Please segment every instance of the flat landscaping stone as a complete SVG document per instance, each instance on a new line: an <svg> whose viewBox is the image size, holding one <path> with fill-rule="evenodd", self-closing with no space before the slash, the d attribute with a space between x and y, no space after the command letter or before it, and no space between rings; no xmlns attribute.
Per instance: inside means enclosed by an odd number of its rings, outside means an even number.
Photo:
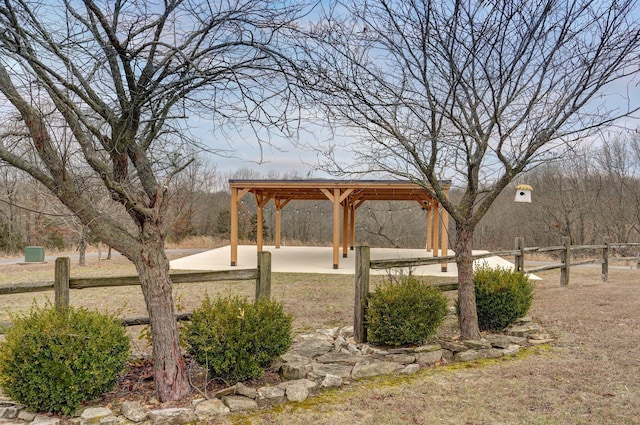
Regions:
<svg viewBox="0 0 640 425"><path fill-rule="evenodd" d="M317 386L316 382L313 381L308 379L301 379L292 381L284 382L283 382L277 385L280 388L286 389L290 386L297 385L302 385L311 390L316 388Z"/></svg>
<svg viewBox="0 0 640 425"><path fill-rule="evenodd" d="M310 362L313 360L309 358L302 356L302 355L289 352L286 353L279 357L284 362L288 363L291 362Z"/></svg>
<svg viewBox="0 0 640 425"><path fill-rule="evenodd" d="M490 342L492 347L502 349L507 347L513 343L512 340L513 337L500 335L491 335L486 337L486 340Z"/></svg>
<svg viewBox="0 0 640 425"><path fill-rule="evenodd" d="M267 386L257 389L257 396L256 400L259 407L270 406L278 404L284 402L285 398L285 391L283 388L276 386Z"/></svg>
<svg viewBox="0 0 640 425"><path fill-rule="evenodd" d="M151 410L149 413L149 418L153 425L180 425L189 422L194 422L198 419L193 410L186 408L169 408L165 409L161 409Z"/></svg>
<svg viewBox="0 0 640 425"><path fill-rule="evenodd" d="M225 396L222 400L231 412L244 411L248 410L257 409L258 405L256 401L243 396Z"/></svg>
<svg viewBox="0 0 640 425"><path fill-rule="evenodd" d="M229 413L230 409L226 406L222 400L216 398L212 398L214 399L205 400L201 402L196 405L194 411L196 415L200 420L204 420L213 418L217 416Z"/></svg>
<svg viewBox="0 0 640 425"><path fill-rule="evenodd" d="M502 349L496 348L491 348L489 349L479 350L479 351L484 358L499 358L504 356L504 353Z"/></svg>
<svg viewBox="0 0 640 425"><path fill-rule="evenodd" d="M441 347L450 351L454 353L461 352L467 350L467 347L463 344L459 342L453 341L442 341L440 345L441 345Z"/></svg>
<svg viewBox="0 0 640 425"><path fill-rule="evenodd" d="M467 348L475 350L490 349L492 346L491 342L485 339L480 339L482 340L467 340L463 341L464 346L468 347Z"/></svg>
<svg viewBox="0 0 640 425"><path fill-rule="evenodd" d="M336 338L339 334L339 329L340 328L336 327L335 328L327 329L317 329L316 332L317 333L321 335L327 336L331 338Z"/></svg>
<svg viewBox="0 0 640 425"><path fill-rule="evenodd" d="M426 344L428 345L423 345L412 350L416 353L418 353L436 351L440 350L443 347L439 344Z"/></svg>
<svg viewBox="0 0 640 425"><path fill-rule="evenodd" d="M27 410L21 410L18 414L17 418L20 420L30 422L34 420L37 415L36 413L31 412Z"/></svg>
<svg viewBox="0 0 640 425"><path fill-rule="evenodd" d="M465 351L459 352L454 355L454 359L457 361L472 361L480 359L483 357L481 353L475 350L469 350Z"/></svg>
<svg viewBox="0 0 640 425"><path fill-rule="evenodd" d="M215 398L223 398L223 397L236 394L236 384L232 386L228 387L217 392L214 395Z"/></svg>
<svg viewBox="0 0 640 425"><path fill-rule="evenodd" d="M412 354L389 354L385 356L383 356L383 360L391 362L399 363L404 365L414 363L416 360L416 355Z"/></svg>
<svg viewBox="0 0 640 425"><path fill-rule="evenodd" d="M512 344L502 350L503 354L503 356L515 355L516 354L520 351L520 346L516 344Z"/></svg>
<svg viewBox="0 0 640 425"><path fill-rule="evenodd" d="M289 352L292 354L296 354L305 357L310 358L327 353L332 349L334 344L332 339L322 335L306 335L296 339Z"/></svg>
<svg viewBox="0 0 640 425"><path fill-rule="evenodd" d="M45 416L43 415L36 415L36 416L30 424L31 425L60 425L61 422L59 418Z"/></svg>
<svg viewBox="0 0 640 425"><path fill-rule="evenodd" d="M338 376L328 374L324 378L320 385L323 388L337 388L341 386L343 382L342 378Z"/></svg>
<svg viewBox="0 0 640 425"><path fill-rule="evenodd" d="M294 380L299 379L306 378L307 374L313 370L313 362L306 360L308 361L296 361L288 363L283 364L279 369L279 373L282 379L289 380Z"/></svg>
<svg viewBox="0 0 640 425"><path fill-rule="evenodd" d="M255 399L257 396L257 390L253 388L245 386L245 385L239 382L236 385L236 394L244 396L248 398Z"/></svg>
<svg viewBox="0 0 640 425"><path fill-rule="evenodd" d="M15 405L12 405L8 406L4 406L0 407L0 418L4 418L9 419L16 418L19 412L19 410Z"/></svg>
<svg viewBox="0 0 640 425"><path fill-rule="evenodd" d="M315 364L313 368L309 375L309 377L313 376L315 378L322 378L328 375L333 375L338 376L342 378L346 378L350 377L352 372L353 366L348 365L332 364Z"/></svg>
<svg viewBox="0 0 640 425"><path fill-rule="evenodd" d="M520 325L516 325L512 327L508 330L508 334L514 336L521 337L525 337L530 334L540 332L541 329L540 326L535 323L527 323Z"/></svg>
<svg viewBox="0 0 640 425"><path fill-rule="evenodd" d="M416 363L421 364L433 365L442 359L443 355L443 350L438 350L436 351L429 351L417 353L415 355L415 359Z"/></svg>
<svg viewBox="0 0 640 425"><path fill-rule="evenodd" d="M529 343L533 345L538 345L547 344L553 342L553 339L549 338L550 339L531 339L530 338Z"/></svg>
<svg viewBox="0 0 640 425"><path fill-rule="evenodd" d="M351 376L356 379L360 378L364 378L387 374L401 370L405 367L399 363L391 362L376 362L378 363L363 364L359 364L355 365L352 371Z"/></svg>
<svg viewBox="0 0 640 425"><path fill-rule="evenodd" d="M348 354L344 353L329 352L320 356L316 357L316 361L320 363L331 363L347 365L354 365L358 363L363 361L363 356L361 355Z"/></svg>
<svg viewBox="0 0 640 425"><path fill-rule="evenodd" d="M299 402L303 401L307 399L311 393L317 386L315 382L305 379L299 379L301 380L292 381L284 383L279 384L278 386L285 389L285 393L286 397L289 401L295 401Z"/></svg>
<svg viewBox="0 0 640 425"><path fill-rule="evenodd" d="M106 423L113 423L114 419L116 419L111 410L105 407L96 407L92 408L88 408L83 411L80 417L80 425L94 425Z"/></svg>
<svg viewBox="0 0 640 425"><path fill-rule="evenodd" d="M317 389L317 384L313 381L306 379L298 379L300 380L291 381L278 384L278 388L279 387L284 389L286 398L290 401L298 401L298 402L306 400L309 397L313 390Z"/></svg>
<svg viewBox="0 0 640 425"><path fill-rule="evenodd" d="M135 401L126 401L122 403L121 410L121 414L127 419L133 422L141 422L147 419L149 415L149 409L144 406L140 403Z"/></svg>
<svg viewBox="0 0 640 425"><path fill-rule="evenodd" d="M408 365L403 369L398 373L405 375L408 375L416 373L420 370L420 365L416 363L413 363Z"/></svg>

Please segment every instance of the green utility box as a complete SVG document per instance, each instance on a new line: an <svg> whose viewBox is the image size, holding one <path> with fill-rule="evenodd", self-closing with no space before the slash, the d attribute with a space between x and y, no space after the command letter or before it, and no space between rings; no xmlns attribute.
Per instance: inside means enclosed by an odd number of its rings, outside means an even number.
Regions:
<svg viewBox="0 0 640 425"><path fill-rule="evenodd" d="M44 262L45 256L44 247L38 246L26 246L25 249L25 263L38 262Z"/></svg>

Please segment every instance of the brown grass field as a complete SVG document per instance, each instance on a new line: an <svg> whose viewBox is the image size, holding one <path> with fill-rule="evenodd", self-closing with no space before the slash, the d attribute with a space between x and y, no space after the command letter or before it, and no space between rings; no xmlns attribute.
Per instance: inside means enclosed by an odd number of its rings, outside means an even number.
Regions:
<svg viewBox="0 0 640 425"><path fill-rule="evenodd" d="M640 424L640 271L629 268L610 269L608 283L601 283L599 267L573 267L571 273L571 282L569 288L560 288L558 270L538 274L545 280L536 283L535 298L530 315L557 339L550 347L531 351L512 359L451 365L424 370L408 378L390 377L354 382L336 391L328 391L301 404L292 403L255 413L229 416L224 419L224 424L460 424L465 425L496 424ZM353 276L302 274L274 274L272 293L294 317L294 329L298 332L352 324ZM71 292L71 304L115 312L121 316L145 315L139 287L76 290ZM176 285L175 293L178 310L191 311L206 294L242 294L252 297L254 289L252 282L221 283ZM0 284L22 281L52 281L53 264L0 266ZM34 302L41 304L53 298L53 292L0 296L0 321L8 321L11 314L24 314ZM88 267L80 268L72 263L72 276L121 275L133 273L133 267L122 259L98 262L89 258ZM145 350L145 343L133 337L136 349Z"/></svg>

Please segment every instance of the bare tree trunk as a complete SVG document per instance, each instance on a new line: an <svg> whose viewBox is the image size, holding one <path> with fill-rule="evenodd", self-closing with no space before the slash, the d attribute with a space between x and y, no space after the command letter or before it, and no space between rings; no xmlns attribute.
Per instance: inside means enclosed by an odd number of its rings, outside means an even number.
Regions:
<svg viewBox="0 0 640 425"><path fill-rule="evenodd" d="M160 400L178 400L187 396L190 391L183 359L179 344L179 333L173 304L172 283L169 274L169 262L164 252L163 247L164 242L159 228L151 223L145 223L142 238L142 251L139 256L134 262L139 275L146 305L150 318L154 365L154 378L157 395Z"/></svg>
<svg viewBox="0 0 640 425"><path fill-rule="evenodd" d="M460 312L460 321L461 339L466 340L480 338L478 323L476 304L475 289L473 278L473 265L472 250L473 228L462 223L456 222L456 238L454 243L456 255L456 261L458 272L458 281L459 287L458 291Z"/></svg>
<svg viewBox="0 0 640 425"><path fill-rule="evenodd" d="M111 260L112 256L112 247L110 246L108 246L108 248L106 260Z"/></svg>
<svg viewBox="0 0 640 425"><path fill-rule="evenodd" d="M82 267L86 266L86 240L85 242L86 236L86 227L83 226L81 231L80 240L78 247L79 257L79 266Z"/></svg>

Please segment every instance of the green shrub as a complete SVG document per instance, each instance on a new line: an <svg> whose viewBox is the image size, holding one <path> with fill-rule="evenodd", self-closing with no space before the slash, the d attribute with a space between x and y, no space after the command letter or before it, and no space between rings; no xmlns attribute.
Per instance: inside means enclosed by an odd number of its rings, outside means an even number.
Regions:
<svg viewBox="0 0 640 425"><path fill-rule="evenodd" d="M500 331L520 318L526 315L531 305L533 297L533 286L529 281L527 276L521 272L515 272L509 269L499 267L494 269L485 265L474 270L474 282L479 326L481 330Z"/></svg>
<svg viewBox="0 0 640 425"><path fill-rule="evenodd" d="M396 282L386 282L379 286L368 296L368 304L365 315L368 339L372 343L395 346L413 344L421 344L434 334L445 318L448 312L447 305L447 298L437 289L426 283L422 282L411 276L407 276Z"/></svg>
<svg viewBox="0 0 640 425"><path fill-rule="evenodd" d="M217 298L214 302L207 295L201 306L194 311L190 323L184 327L183 336L189 347L189 353L214 376L223 378L231 382L235 382L260 377L266 368L270 366L273 360L287 351L291 345L292 317L284 312L282 305L276 302L262 299L253 303L238 297Z"/></svg>
<svg viewBox="0 0 640 425"><path fill-rule="evenodd" d="M124 368L129 357L130 342L124 328L110 316L84 309L70 308L60 311L52 307L40 308L34 306L28 316L13 318L13 327L6 331L6 341L0 345L0 385L6 395L36 411L53 412L71 415L82 402L91 400L111 390Z"/></svg>

